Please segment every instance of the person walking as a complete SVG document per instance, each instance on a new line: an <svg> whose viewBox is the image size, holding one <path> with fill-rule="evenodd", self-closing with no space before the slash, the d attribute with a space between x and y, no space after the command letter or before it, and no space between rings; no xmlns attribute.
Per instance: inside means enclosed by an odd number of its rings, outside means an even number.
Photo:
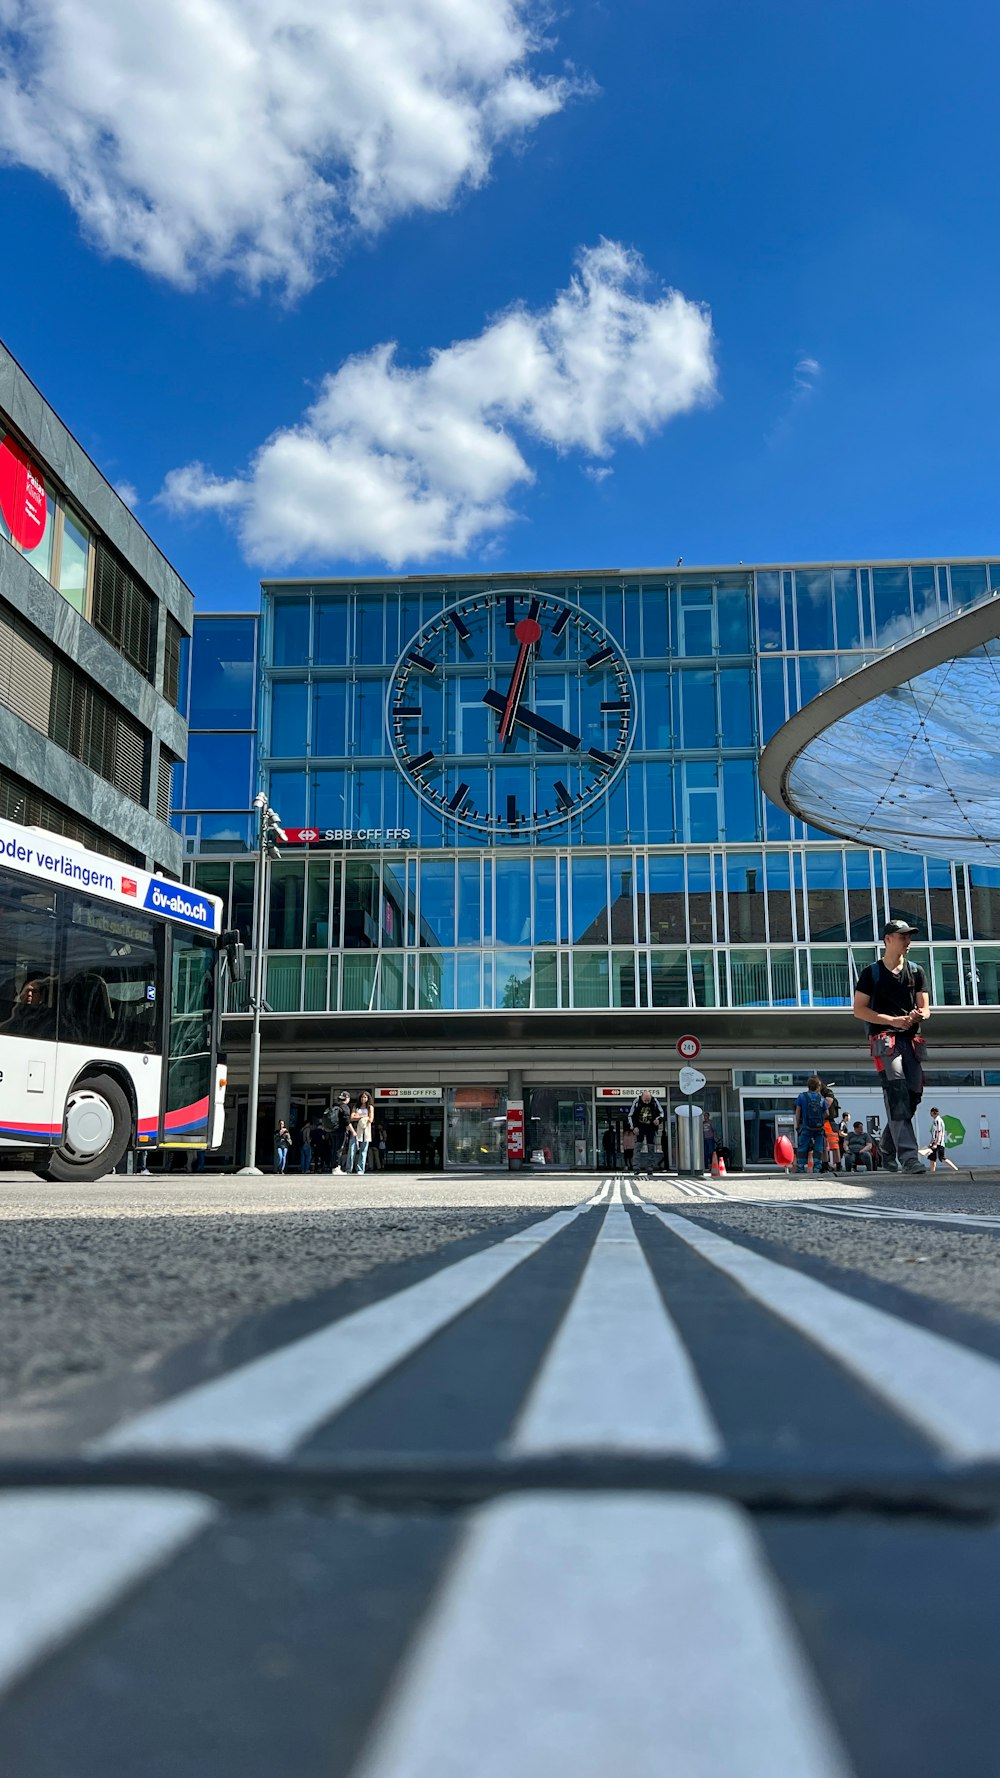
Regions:
<svg viewBox="0 0 1000 1778"><path fill-rule="evenodd" d="M827 1105L820 1089L820 1078L814 1074L808 1078L805 1090L799 1094L795 1102L796 1154L797 1172L805 1173L807 1158L811 1152L814 1176L820 1172L823 1162L825 1142L824 1127L827 1121Z"/></svg>
<svg viewBox="0 0 1000 1778"><path fill-rule="evenodd" d="M602 1148L605 1166L610 1169L614 1170L617 1160L617 1143L614 1125L610 1122L603 1133L602 1140Z"/></svg>
<svg viewBox="0 0 1000 1778"><path fill-rule="evenodd" d="M280 1119L275 1134L276 1169L280 1174L284 1174L286 1170L288 1155L292 1145L292 1135L284 1119Z"/></svg>
<svg viewBox="0 0 1000 1778"><path fill-rule="evenodd" d="M300 1169L302 1173L310 1173L312 1165L312 1124L308 1120L302 1125L301 1135L300 1158Z"/></svg>
<svg viewBox="0 0 1000 1778"><path fill-rule="evenodd" d="M871 1140L860 1120L856 1120L846 1137L844 1157L844 1171L860 1169L873 1172L875 1163Z"/></svg>
<svg viewBox="0 0 1000 1778"><path fill-rule="evenodd" d="M350 1119L350 1093L343 1089L323 1114L323 1126L329 1142L330 1174L342 1174L345 1170L351 1128Z"/></svg>
<svg viewBox="0 0 1000 1778"><path fill-rule="evenodd" d="M932 1107L929 1157L931 1174L935 1173L938 1163L957 1172L957 1166L948 1159L945 1148L946 1131L943 1117L938 1108Z"/></svg>
<svg viewBox="0 0 1000 1778"><path fill-rule="evenodd" d="M908 962L908 952L915 929L902 919L892 919L883 927L883 957L862 971L855 988L853 1015L867 1024L870 1052L881 1080L886 1112L886 1128L883 1144L883 1163L888 1171L923 1175L929 1170L920 1156L912 1121L923 1094L924 1025L929 1017L929 999L924 971Z"/></svg>
<svg viewBox="0 0 1000 1778"><path fill-rule="evenodd" d="M628 1170L633 1170L634 1154L636 1143L636 1135L630 1123L626 1122L622 1135L622 1143L624 1167Z"/></svg>
<svg viewBox="0 0 1000 1778"><path fill-rule="evenodd" d="M641 1163L645 1154L645 1166L651 1171L655 1164L654 1157L658 1149L659 1131L663 1116L662 1106L649 1089L643 1089L633 1102L628 1115L628 1120L635 1137L635 1159Z"/></svg>
<svg viewBox="0 0 1000 1778"><path fill-rule="evenodd" d="M370 1093L363 1089L350 1115L350 1133L348 1142L347 1173L363 1174L366 1170L367 1160L371 1138L371 1130L373 1107Z"/></svg>
<svg viewBox="0 0 1000 1778"><path fill-rule="evenodd" d="M713 1156L717 1153L718 1142L717 1133L710 1115L707 1111L703 1114L702 1135L703 1139L704 1171L710 1173Z"/></svg>

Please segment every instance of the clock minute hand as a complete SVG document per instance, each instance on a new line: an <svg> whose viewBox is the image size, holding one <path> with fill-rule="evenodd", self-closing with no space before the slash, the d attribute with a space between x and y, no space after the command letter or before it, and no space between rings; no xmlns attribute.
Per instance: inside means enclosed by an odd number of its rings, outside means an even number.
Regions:
<svg viewBox="0 0 1000 1778"><path fill-rule="evenodd" d="M547 719L529 710L517 707L512 721L570 750L576 751L582 746L581 737L573 734ZM486 691L483 701L488 707L501 712L507 707L503 695L495 691Z"/></svg>
<svg viewBox="0 0 1000 1778"><path fill-rule="evenodd" d="M502 702L502 717L498 733L501 744L505 742L515 719L525 685L528 664L532 649L536 646L542 635L541 625L534 616L529 616L518 621L514 632L520 646L506 697Z"/></svg>

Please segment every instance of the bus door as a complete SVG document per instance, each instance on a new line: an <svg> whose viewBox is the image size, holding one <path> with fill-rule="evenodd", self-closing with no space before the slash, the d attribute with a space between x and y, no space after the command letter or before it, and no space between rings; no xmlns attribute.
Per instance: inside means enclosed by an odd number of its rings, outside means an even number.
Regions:
<svg viewBox="0 0 1000 1778"><path fill-rule="evenodd" d="M167 1016L159 1142L163 1147L204 1148L211 1143L216 1080L217 1049L215 1011L215 986L218 951L213 937L174 926L169 933L168 979L170 988Z"/></svg>

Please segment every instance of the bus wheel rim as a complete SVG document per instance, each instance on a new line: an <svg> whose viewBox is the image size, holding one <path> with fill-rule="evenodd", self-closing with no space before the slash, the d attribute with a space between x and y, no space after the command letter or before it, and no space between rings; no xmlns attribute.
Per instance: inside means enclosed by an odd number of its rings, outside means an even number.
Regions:
<svg viewBox="0 0 1000 1778"><path fill-rule="evenodd" d="M66 1146L78 1155L87 1156L97 1155L109 1145L114 1132L115 1122L112 1108L102 1096L91 1091L78 1091L72 1095L67 1106L65 1134Z"/></svg>

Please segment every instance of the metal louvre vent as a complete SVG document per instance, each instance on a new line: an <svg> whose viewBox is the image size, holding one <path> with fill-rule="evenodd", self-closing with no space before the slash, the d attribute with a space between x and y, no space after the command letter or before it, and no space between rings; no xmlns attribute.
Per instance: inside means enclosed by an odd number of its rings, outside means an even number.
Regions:
<svg viewBox="0 0 1000 1778"><path fill-rule="evenodd" d="M144 858L142 854L117 842L106 831L98 829L4 768L0 768L0 816L27 826L37 826L55 834L76 840L108 857L130 865L143 866Z"/></svg>
<svg viewBox="0 0 1000 1778"><path fill-rule="evenodd" d="M161 745L158 768L156 817L162 822L168 823L170 818L172 778L173 767L176 762L173 755Z"/></svg>
<svg viewBox="0 0 1000 1778"><path fill-rule="evenodd" d="M152 679L155 652L156 601L150 591L141 584L102 540L96 543L92 622L147 679Z"/></svg>
<svg viewBox="0 0 1000 1778"><path fill-rule="evenodd" d="M173 617L167 612L165 619L163 686L163 696L173 707L177 707L180 688L180 672L182 645L185 632Z"/></svg>
<svg viewBox="0 0 1000 1778"><path fill-rule="evenodd" d="M116 711L115 724L114 765L112 783L135 802L141 804L145 802L148 773L149 740L145 732L132 718Z"/></svg>
<svg viewBox="0 0 1000 1778"><path fill-rule="evenodd" d="M52 655L49 646L23 623L16 614L0 610L0 701L40 732L47 733L52 689Z"/></svg>

